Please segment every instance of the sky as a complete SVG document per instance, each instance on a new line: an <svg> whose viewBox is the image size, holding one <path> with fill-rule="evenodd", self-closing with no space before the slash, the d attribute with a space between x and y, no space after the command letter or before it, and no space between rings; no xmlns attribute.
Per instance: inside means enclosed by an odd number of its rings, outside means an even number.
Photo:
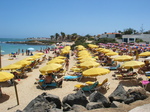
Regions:
<svg viewBox="0 0 150 112"><path fill-rule="evenodd" d="M49 37L58 33L63 32L66 34L71 34L76 33L83 36L88 34L92 35L96 35L101 34L105 32L109 33L113 32L117 32L119 30L123 31L123 30L128 28L132 28L140 32L141 26L145 31L150 30L150 16L149 12L150 10L149 3L150 5L150 0L0 0L0 38L18 38L41 37Z"/></svg>

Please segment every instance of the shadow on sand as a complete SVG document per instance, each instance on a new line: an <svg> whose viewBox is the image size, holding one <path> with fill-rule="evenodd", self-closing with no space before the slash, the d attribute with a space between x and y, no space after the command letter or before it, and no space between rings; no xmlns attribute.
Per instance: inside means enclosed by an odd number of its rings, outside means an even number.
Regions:
<svg viewBox="0 0 150 112"><path fill-rule="evenodd" d="M2 94L2 96L0 96L0 103L2 103L8 100L10 96L6 94Z"/></svg>

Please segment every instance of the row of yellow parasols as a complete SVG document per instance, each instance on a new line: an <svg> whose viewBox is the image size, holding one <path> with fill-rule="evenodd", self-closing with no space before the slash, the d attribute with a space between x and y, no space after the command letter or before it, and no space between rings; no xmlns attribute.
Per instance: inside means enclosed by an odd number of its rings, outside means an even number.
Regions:
<svg viewBox="0 0 150 112"><path fill-rule="evenodd" d="M63 60L67 57L59 56L55 58L48 62L47 65L46 65L38 70L44 75L48 74L49 73L55 72L59 70L63 67L62 64L62 63L66 62Z"/></svg>

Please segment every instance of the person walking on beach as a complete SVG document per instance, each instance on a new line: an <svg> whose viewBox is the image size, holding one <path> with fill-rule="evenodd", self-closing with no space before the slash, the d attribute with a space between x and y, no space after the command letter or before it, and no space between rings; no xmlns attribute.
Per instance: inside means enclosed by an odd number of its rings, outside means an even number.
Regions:
<svg viewBox="0 0 150 112"><path fill-rule="evenodd" d="M66 58L66 62L65 67L68 72L69 66L69 60L70 59Z"/></svg>
<svg viewBox="0 0 150 112"><path fill-rule="evenodd" d="M22 48L22 57L24 54L24 50Z"/></svg>

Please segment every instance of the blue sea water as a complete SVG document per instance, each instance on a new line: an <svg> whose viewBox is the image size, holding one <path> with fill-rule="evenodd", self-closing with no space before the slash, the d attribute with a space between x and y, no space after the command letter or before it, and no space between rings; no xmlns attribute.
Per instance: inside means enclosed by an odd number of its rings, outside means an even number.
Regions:
<svg viewBox="0 0 150 112"><path fill-rule="evenodd" d="M9 44L4 42L11 41L29 41L27 39L17 38L13 39L15 38L0 38L1 53L1 54L5 55L3 54L10 54L12 52L17 52L19 48L21 52L22 49L24 49L24 51L29 48L34 48L36 50L44 49L48 47L52 47L53 46L41 45L33 45L19 44Z"/></svg>

